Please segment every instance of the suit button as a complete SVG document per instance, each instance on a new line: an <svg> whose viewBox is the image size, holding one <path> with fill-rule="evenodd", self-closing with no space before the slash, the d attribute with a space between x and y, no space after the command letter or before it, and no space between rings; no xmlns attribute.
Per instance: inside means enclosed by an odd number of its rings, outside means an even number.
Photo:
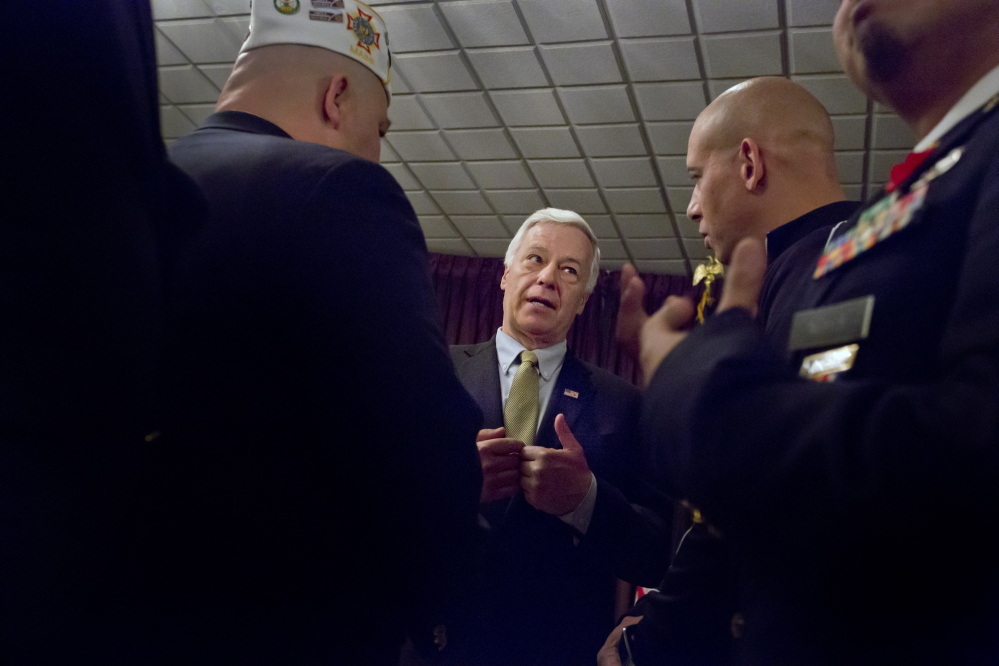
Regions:
<svg viewBox="0 0 999 666"><path fill-rule="evenodd" d="M733 615L731 621L731 634L734 639L738 639L742 637L745 623L745 616L741 613L738 612Z"/></svg>

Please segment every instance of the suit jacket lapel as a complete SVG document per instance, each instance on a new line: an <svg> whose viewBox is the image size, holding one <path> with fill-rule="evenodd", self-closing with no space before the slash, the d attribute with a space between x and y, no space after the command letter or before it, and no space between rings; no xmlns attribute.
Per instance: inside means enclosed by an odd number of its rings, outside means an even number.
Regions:
<svg viewBox="0 0 999 666"><path fill-rule="evenodd" d="M562 448L553 426L555 418L559 413L563 413L571 430L575 430L575 426L586 404L592 396L590 380L590 372L571 352L567 351L547 408L542 420L536 440L537 445L552 448ZM575 398L567 395L566 390L578 394Z"/></svg>
<svg viewBox="0 0 999 666"><path fill-rule="evenodd" d="M498 367L498 358L494 337L489 340L461 352L466 356L465 362L457 366L459 376L470 394L483 411L483 428L494 428L502 426L504 422L503 415L501 390Z"/></svg>

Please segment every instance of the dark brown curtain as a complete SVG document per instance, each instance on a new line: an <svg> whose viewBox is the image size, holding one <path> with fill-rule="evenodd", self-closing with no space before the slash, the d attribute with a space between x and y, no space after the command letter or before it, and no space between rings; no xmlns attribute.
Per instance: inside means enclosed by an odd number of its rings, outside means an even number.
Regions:
<svg viewBox="0 0 999 666"><path fill-rule="evenodd" d="M482 342L490 338L501 325L503 292L498 288L504 268L502 258L478 258L430 253L431 275L441 308L445 335L449 344L466 344ZM638 384L642 381L637 365L618 348L614 336L620 291L620 271L602 271L584 311L576 320L568 335L568 346L580 358ZM645 305L648 312L658 309L668 295L699 296L699 291L687 276L657 275L643 275L646 287Z"/></svg>

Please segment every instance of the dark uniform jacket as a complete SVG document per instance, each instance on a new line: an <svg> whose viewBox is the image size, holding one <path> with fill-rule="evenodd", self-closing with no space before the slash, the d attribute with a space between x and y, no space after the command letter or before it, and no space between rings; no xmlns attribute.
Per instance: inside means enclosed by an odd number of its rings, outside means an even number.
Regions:
<svg viewBox="0 0 999 666"><path fill-rule="evenodd" d="M642 622L628 630L631 652L637 664L668 663L672 665L711 666L732 662L733 636L740 633L741 616L732 583L731 553L721 534L704 522L695 522L684 536L667 573L657 589L643 596L628 615L643 616ZM768 263L760 298L758 318L770 340L779 346L785 344L800 291L808 285L816 261L834 225L849 218L860 202L840 201L820 207L773 230L767 236Z"/></svg>
<svg viewBox="0 0 999 666"><path fill-rule="evenodd" d="M455 376L442 335L428 273L425 245L413 211L399 186L381 166L321 145L295 141L270 122L242 112L220 112L171 147L171 156L202 188L210 206L210 222L183 251L170 292L165 425L157 445L164 469L156 537L150 556L161 569L150 572L151 597L164 599L164 653L180 663L276 663L395 664L404 629L427 650L445 646L449 602L463 564L473 557L481 473L473 442L482 416Z"/></svg>
<svg viewBox="0 0 999 666"><path fill-rule="evenodd" d="M933 176L909 221L835 269L813 279L799 301L801 311L874 295L867 336L836 325L836 317L823 319L826 343L794 352L793 361L850 343L859 345L854 365L827 382L808 382L786 368L784 351L770 348L744 309L724 311L693 332L667 358L653 378L643 406L643 433L668 452L667 488L699 506L732 544L745 623L737 654L741 663L995 663L999 657L999 548L999 496L999 287L992 264L999 251L999 115L992 104L974 112L945 135L932 155L898 188L902 196L919 191L919 179ZM835 234L851 233L863 219L863 209Z"/></svg>
<svg viewBox="0 0 999 666"><path fill-rule="evenodd" d="M574 546L575 531L557 517L535 509L520 495L484 506L482 513L489 525L480 584L474 591L476 603L470 646L457 663L518 665L592 664L605 637L614 626L615 577L640 584L657 582L668 560L671 503L648 485L640 467L643 458L637 437L639 389L611 373L581 361L567 352L534 444L561 449L553 422L560 412L582 446L599 488L589 531ZM495 338L480 344L451 347L459 378L484 412L484 429L503 426L502 400Z"/></svg>

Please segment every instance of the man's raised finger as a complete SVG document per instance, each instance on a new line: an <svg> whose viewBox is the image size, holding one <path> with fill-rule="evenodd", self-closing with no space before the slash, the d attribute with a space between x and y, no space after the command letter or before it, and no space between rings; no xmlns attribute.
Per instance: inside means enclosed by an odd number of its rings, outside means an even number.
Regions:
<svg viewBox="0 0 999 666"><path fill-rule="evenodd" d="M766 267L766 248L759 238L748 237L739 242L733 253L731 263L726 271L722 295L717 312L736 307L746 308L754 317L757 311L757 305Z"/></svg>

